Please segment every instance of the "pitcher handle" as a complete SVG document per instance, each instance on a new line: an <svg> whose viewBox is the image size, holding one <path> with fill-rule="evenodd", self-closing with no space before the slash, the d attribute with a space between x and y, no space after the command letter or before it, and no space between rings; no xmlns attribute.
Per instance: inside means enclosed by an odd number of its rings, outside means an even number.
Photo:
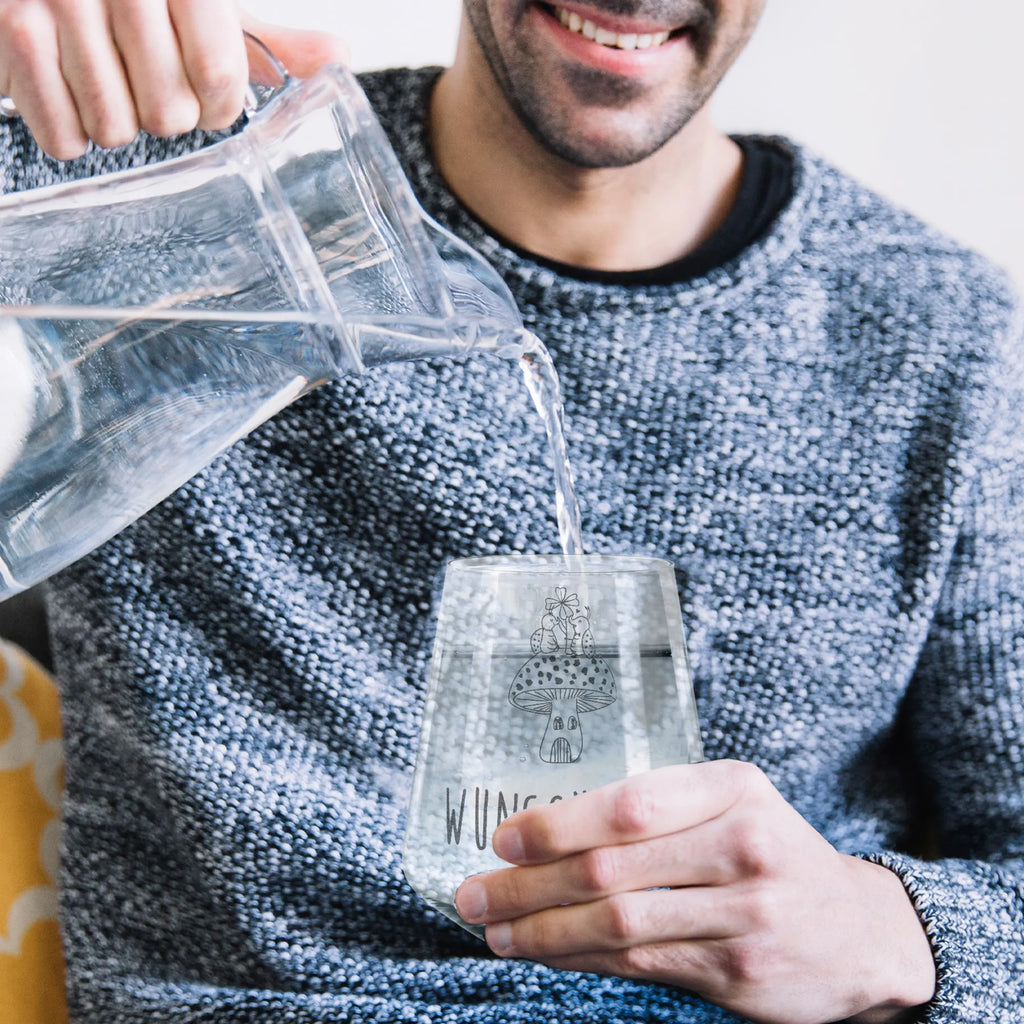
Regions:
<svg viewBox="0 0 1024 1024"><path fill-rule="evenodd" d="M244 108L248 116L259 109L288 83L291 77L286 67L260 38L248 31L243 31L249 56L250 79L246 94ZM15 103L10 97L0 95L0 121L18 118L20 114ZM270 77L272 81L260 81L264 77ZM257 59L254 63L254 53Z"/></svg>
<svg viewBox="0 0 1024 1024"><path fill-rule="evenodd" d="M250 79L245 101L245 114L252 115L281 91L291 81L291 75L286 67L263 40L246 29L244 35L249 57Z"/></svg>

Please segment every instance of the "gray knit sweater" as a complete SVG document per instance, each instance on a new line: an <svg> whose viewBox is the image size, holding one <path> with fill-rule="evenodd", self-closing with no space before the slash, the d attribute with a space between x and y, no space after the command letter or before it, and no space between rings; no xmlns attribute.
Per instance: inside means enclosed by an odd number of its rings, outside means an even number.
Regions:
<svg viewBox="0 0 1024 1024"><path fill-rule="evenodd" d="M881 861L901 876L932 938L939 990L924 1019L939 1024L1019 1022L1024 1000L1024 361L1020 309L1002 275L797 146L795 195L768 235L731 263L683 286L619 287L565 278L503 247L450 196L429 160L423 126L427 73L389 72L364 81L426 208L484 252L509 282L527 322L548 344L561 376L587 550L661 555L676 562L708 758L737 757L760 764L786 798L839 849ZM50 594L53 636L65 707L68 762L63 902L72 1020L92 1024L235 1022L736 1022L736 1018L681 990L492 959L483 944L428 909L404 883L399 857L425 681L436 573L452 557L556 547L551 476L541 425L511 364L486 358L388 367L321 387L265 424L135 525L57 579ZM166 153L153 141L63 167L39 158L15 125L3 131L0 172L5 190ZM929 858L918 844L927 820Z"/></svg>

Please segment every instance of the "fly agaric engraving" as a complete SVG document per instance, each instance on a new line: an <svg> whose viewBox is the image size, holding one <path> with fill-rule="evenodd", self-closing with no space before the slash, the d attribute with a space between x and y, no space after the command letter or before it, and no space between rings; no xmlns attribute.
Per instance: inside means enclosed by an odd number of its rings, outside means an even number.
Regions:
<svg viewBox="0 0 1024 1024"><path fill-rule="evenodd" d="M531 647L535 654L516 672L507 697L514 707L527 712L546 715L546 725L540 747L540 758L547 763L572 763L578 761L583 751L583 737L580 719L582 714L604 708L616 699L615 680L607 663L596 655L590 624L590 607L580 608L578 595L568 593L566 587L556 587L553 597L547 599L539 628L531 635Z"/></svg>

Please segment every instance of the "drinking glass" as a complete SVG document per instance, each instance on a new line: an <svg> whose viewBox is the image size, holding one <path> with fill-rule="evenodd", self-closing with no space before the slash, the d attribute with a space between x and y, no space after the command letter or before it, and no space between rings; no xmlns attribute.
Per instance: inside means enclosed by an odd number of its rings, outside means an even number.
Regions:
<svg viewBox="0 0 1024 1024"><path fill-rule="evenodd" d="M454 909L454 892L467 876L504 865L491 848L492 831L508 816L531 805L553 803L619 779L665 765L699 761L703 754L673 567L667 560L623 555L518 555L455 560L446 568L403 853L403 870L412 887L433 907L481 938L483 927L465 924Z"/></svg>

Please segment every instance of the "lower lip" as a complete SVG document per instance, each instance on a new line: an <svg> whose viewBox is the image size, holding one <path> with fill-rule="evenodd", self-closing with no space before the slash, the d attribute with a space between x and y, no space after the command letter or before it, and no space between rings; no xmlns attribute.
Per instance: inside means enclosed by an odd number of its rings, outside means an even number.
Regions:
<svg viewBox="0 0 1024 1024"><path fill-rule="evenodd" d="M557 45L577 62L618 75L633 76L649 72L664 61L673 59L680 46L688 46L689 34L685 32L675 36L659 46L642 49L626 50L597 43L576 32L571 31L546 9L534 3L528 13L546 30Z"/></svg>

